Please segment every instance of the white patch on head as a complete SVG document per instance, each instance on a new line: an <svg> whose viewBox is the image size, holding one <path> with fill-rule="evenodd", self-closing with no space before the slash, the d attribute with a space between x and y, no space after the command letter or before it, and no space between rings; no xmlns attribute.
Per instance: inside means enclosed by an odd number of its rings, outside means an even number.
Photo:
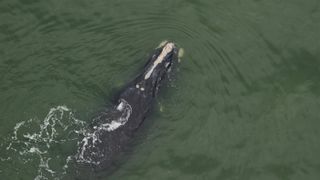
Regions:
<svg viewBox="0 0 320 180"><path fill-rule="evenodd" d="M140 87L139 84L136 84L136 88L139 88Z"/></svg>
<svg viewBox="0 0 320 180"><path fill-rule="evenodd" d="M145 80L149 78L151 75L156 66L161 63L164 59L166 55L172 51L174 47L174 44L172 43L167 43L163 48L162 52L160 54L154 62L152 67L151 68L147 73L144 78Z"/></svg>
<svg viewBox="0 0 320 180"><path fill-rule="evenodd" d="M166 40L163 41L159 44L157 48L159 48L163 46L167 43L169 42Z"/></svg>

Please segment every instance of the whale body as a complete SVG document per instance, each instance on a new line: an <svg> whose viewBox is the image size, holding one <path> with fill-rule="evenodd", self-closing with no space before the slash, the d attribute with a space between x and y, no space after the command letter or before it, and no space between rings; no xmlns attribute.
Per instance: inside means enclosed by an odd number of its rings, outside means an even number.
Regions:
<svg viewBox="0 0 320 180"><path fill-rule="evenodd" d="M170 42L165 42L156 49L151 56L144 67L143 72L138 75L133 81L129 82L116 98L118 102L115 106L102 112L96 117L94 119L92 125L79 143L78 151L76 156L77 162L91 165L95 167L110 165L114 160L115 157L124 149L143 122L151 108L162 84L167 75L171 71L172 65L178 61L178 49L174 43Z"/></svg>

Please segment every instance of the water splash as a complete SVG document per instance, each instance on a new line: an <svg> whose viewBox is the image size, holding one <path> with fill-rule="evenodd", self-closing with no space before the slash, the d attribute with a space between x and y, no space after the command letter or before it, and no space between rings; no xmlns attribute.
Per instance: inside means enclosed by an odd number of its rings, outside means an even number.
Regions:
<svg viewBox="0 0 320 180"><path fill-rule="evenodd" d="M124 99L120 99L118 106L116 108L116 113L120 113L120 116L116 116L114 119L111 112L107 112L108 116L105 117L108 122L104 123L98 123L98 125L93 127L93 130L88 129L88 130L82 132L81 134L84 136L82 140L78 143L79 149L76 155L76 158L77 162L81 163L85 163L98 165L101 163L101 159L105 156L101 148L98 147L99 144L103 143L99 136L101 136L105 133L107 133L115 130L126 123L129 119L130 116L132 112L132 108L130 104L126 101Z"/></svg>
<svg viewBox="0 0 320 180"><path fill-rule="evenodd" d="M23 121L17 123L13 129L12 135L4 140L0 147L1 154L0 157L0 162L6 164L11 162L18 163L20 167L37 166L37 170L35 180L50 179L61 179L67 172L69 163L74 159L73 150L76 147L79 135L84 132L87 125L85 122L76 118L72 110L65 106L56 106L58 107L51 108L49 112L43 120L35 118ZM62 152L57 153L57 149L63 149ZM0 171L0 174L5 172Z"/></svg>

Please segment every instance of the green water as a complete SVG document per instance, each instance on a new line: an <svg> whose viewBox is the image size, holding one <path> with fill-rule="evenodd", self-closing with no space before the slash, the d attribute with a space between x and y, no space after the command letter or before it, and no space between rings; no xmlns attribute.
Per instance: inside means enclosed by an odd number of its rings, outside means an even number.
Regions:
<svg viewBox="0 0 320 180"><path fill-rule="evenodd" d="M0 179L76 179L122 179L139 180L143 179L222 180L320 180L320 96L320 2L316 0L293 0L289 1L271 0L175 0L131 0L109 1L104 0L86 1L79 0L65 1L0 0L0 151ZM111 173L95 175L72 168L72 162L66 163L66 158L77 151L77 135L67 134L81 126L75 122L90 122L90 118L103 107L109 106L113 95L127 82L140 71L152 49L166 38L175 42L186 51L172 81L163 88L154 111L145 121L145 125L136 137L135 144L119 167ZM69 125L67 130L57 127L57 136L50 138L62 143L54 143L45 135L33 141L22 135L40 133L47 119L49 123L58 122ZM48 163L41 164L41 158Z"/></svg>

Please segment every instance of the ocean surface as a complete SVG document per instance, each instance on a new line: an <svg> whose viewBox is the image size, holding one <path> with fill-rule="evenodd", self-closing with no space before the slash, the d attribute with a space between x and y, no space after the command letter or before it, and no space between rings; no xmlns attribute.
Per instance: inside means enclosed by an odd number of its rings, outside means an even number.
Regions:
<svg viewBox="0 0 320 180"><path fill-rule="evenodd" d="M116 1L104 0L66 0L0 0L0 179L9 180L49 179L62 180L84 179L103 180L289 180L320 180L320 4L319 0L293 0L289 1L273 0L123 0ZM96 114L106 108L112 107L112 97L141 70L151 52L163 40L173 41L184 50L184 55L174 72L173 78L163 87L152 112L136 134L131 146L115 163L113 169L100 172L92 172L84 167L78 167L74 159L80 138Z"/></svg>

